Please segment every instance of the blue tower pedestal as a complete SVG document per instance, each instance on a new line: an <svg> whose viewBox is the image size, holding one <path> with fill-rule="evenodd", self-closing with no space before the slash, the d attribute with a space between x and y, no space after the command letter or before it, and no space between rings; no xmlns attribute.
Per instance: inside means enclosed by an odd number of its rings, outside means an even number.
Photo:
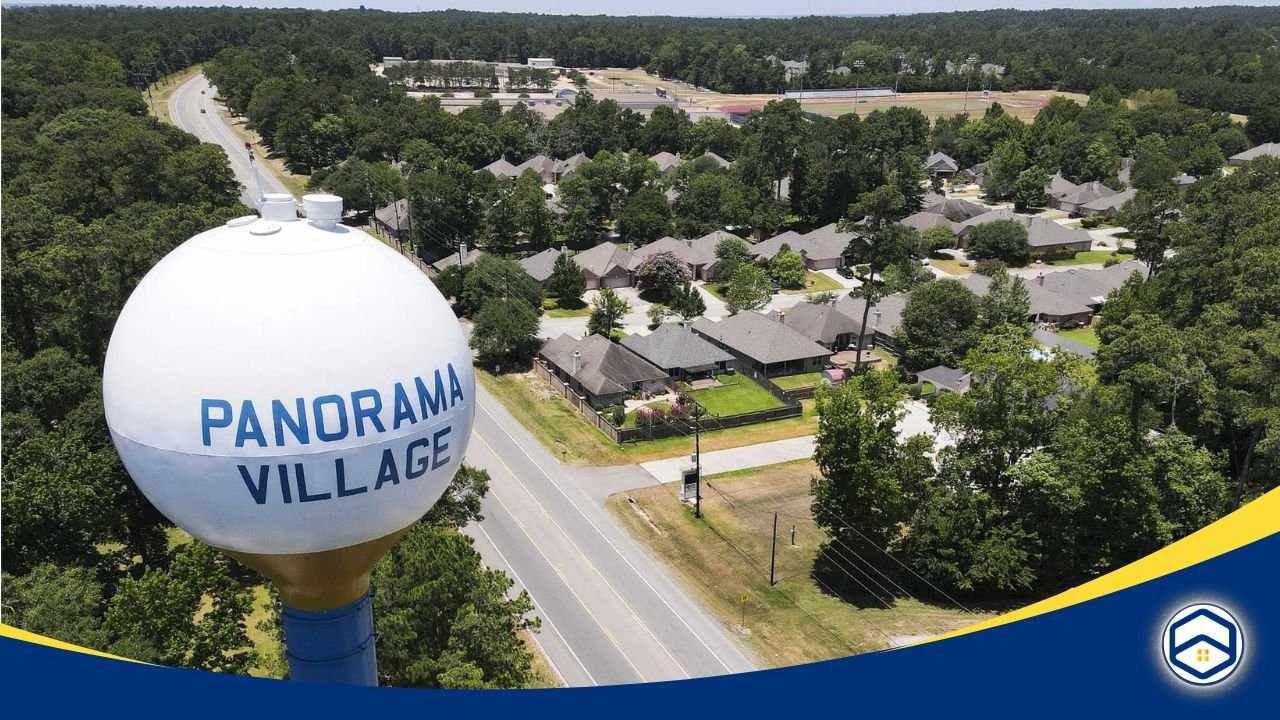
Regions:
<svg viewBox="0 0 1280 720"><path fill-rule="evenodd" d="M288 661L292 679L297 681L373 686L377 685L376 655L371 593L366 593L354 602L336 609L323 611L304 611L284 606L282 612L282 623L285 635Z"/></svg>

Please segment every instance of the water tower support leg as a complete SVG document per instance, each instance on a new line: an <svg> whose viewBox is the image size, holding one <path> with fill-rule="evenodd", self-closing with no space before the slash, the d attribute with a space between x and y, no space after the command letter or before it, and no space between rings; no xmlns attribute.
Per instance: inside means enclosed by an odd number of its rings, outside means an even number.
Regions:
<svg viewBox="0 0 1280 720"><path fill-rule="evenodd" d="M353 603L333 610L319 611L306 611L284 606L282 612L282 623L286 639L288 661L292 679L300 681L372 686L377 686L376 656L371 594L367 593Z"/></svg>

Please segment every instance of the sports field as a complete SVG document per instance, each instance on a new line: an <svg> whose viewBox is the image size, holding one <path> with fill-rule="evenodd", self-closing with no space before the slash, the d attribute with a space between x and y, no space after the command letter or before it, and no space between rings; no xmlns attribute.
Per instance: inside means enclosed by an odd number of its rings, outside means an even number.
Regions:
<svg viewBox="0 0 1280 720"><path fill-rule="evenodd" d="M981 114L993 102L999 102L1005 110L1025 121L1030 121L1053 95L1063 95L1083 104L1087 101L1087 95L1046 90L1011 92L991 92L989 98L983 98L980 88L967 93L961 92L906 93L898 96L859 99L856 103L851 98L803 100L802 106L805 110L832 117L852 112L864 115L874 110L899 105L919 108L930 119L966 111L973 115ZM679 97L682 107L743 113L762 108L768 102L782 97L775 94L723 94L694 88L682 82L661 79L638 68L607 68L587 74L591 89L633 93L652 93L659 87L666 89L670 95Z"/></svg>

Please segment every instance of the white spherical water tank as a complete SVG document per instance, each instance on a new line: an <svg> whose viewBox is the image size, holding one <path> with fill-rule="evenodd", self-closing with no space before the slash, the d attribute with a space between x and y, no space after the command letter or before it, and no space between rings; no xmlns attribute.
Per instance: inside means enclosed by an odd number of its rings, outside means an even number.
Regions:
<svg viewBox="0 0 1280 720"><path fill-rule="evenodd" d="M263 217L241 217L190 239L163 259L141 281L118 318L104 365L105 414L117 449L136 484L166 517L204 542L229 551L276 555L334 550L381 538L411 525L443 494L460 464L472 429L475 384L466 340L446 300L412 263L364 232L337 224L342 212L340 197L315 195L303 198L308 220L297 220L291 197L265 198Z"/></svg>

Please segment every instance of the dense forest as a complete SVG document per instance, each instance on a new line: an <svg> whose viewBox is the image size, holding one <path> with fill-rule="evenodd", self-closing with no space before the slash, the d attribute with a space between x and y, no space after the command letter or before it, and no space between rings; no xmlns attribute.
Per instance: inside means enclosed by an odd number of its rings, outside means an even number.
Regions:
<svg viewBox="0 0 1280 720"><path fill-rule="evenodd" d="M1259 108L1280 106L1280 8L1227 7L1166 10L1112 10L997 11L851 18L741 19L524 15L465 12L391 13L370 10L323 12L297 10L88 8L27 8L4 11L6 38L104 42L130 73L163 72L212 58L221 48L286 42L292 52L311 47L339 47L366 61L387 57L524 62L529 56L549 56L568 67L640 66L722 92L776 92L788 85L782 67L767 56L788 60L808 59L812 71L789 79L792 86L893 86L897 79L905 90L955 90L965 86L965 59L976 57L975 67L1001 66L1004 74L983 79L992 87L1007 89L1050 88L1086 92L1111 84L1126 94L1142 88L1170 88L1192 106L1248 114ZM833 72L856 61L865 64L856 77Z"/></svg>

